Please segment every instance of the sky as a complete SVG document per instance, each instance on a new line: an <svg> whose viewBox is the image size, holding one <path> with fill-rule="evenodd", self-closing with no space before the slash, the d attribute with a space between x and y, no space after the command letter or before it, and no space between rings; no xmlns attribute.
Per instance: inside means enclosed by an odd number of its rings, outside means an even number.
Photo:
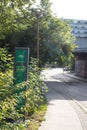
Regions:
<svg viewBox="0 0 87 130"><path fill-rule="evenodd" d="M52 7L51 8L54 14L56 14L57 17L62 18L76 19L87 20L87 0L50 0L51 4L52 2ZM38 4L40 1L41 0L37 0Z"/></svg>
<svg viewBox="0 0 87 130"><path fill-rule="evenodd" d="M78 19L87 20L87 0L49 0L53 3L52 6L52 10L55 14L56 12L56 16L66 18L74 19Z"/></svg>

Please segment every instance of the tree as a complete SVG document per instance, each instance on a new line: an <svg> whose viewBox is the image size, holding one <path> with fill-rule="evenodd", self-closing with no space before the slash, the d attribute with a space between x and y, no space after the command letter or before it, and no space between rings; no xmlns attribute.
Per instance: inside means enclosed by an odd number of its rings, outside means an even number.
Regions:
<svg viewBox="0 0 87 130"><path fill-rule="evenodd" d="M71 53L74 48L74 39L71 33L71 29L68 23L62 19L58 19L57 17L52 15L51 8L51 4L49 0L41 0L41 2L40 7L43 12L41 13L43 14L40 18L40 64L43 65L47 62L53 62L57 61L57 64L61 65L65 65L69 64L70 61L72 56L72 53ZM1 22L5 24L1 24L1 33L6 37L0 40L0 46L2 47L4 46L9 47L10 51L14 52L13 51L14 47L19 46L23 46L30 47L30 56L35 57L36 57L36 43L37 27L36 18L34 13L33 13L31 9L32 5L34 2L33 0L31 1L25 0L27 1L17 0L15 3L13 0L12 4L10 0L9 0L8 0L4 8L3 3L2 5L4 12L1 16L2 21L5 15L6 16L10 18L5 21L6 22ZM9 6L10 8L7 7ZM20 5L19 3L20 1Z"/></svg>
<svg viewBox="0 0 87 130"><path fill-rule="evenodd" d="M33 0L24 0L26 1L20 0L15 0L17 1L11 0L6 0L4 1L0 1L0 39L4 38L6 34L16 31L20 30L18 29L22 29L22 30L26 28L27 26L28 21L29 23L28 19L29 21L29 17L31 17L29 9L35 1ZM29 27L29 24L28 25Z"/></svg>
<svg viewBox="0 0 87 130"><path fill-rule="evenodd" d="M69 64L70 61L72 56L72 52L75 46L74 42L74 38L72 34L71 33L71 28L67 22L61 19L59 19L53 16L51 16L48 21L43 21L41 22L42 26L41 27L41 48L42 46L41 54L43 55L39 55L43 57L43 60L44 62L49 61L49 62L56 61L56 59L59 65L63 64L64 65ZM42 49L44 52L46 53L42 53Z"/></svg>

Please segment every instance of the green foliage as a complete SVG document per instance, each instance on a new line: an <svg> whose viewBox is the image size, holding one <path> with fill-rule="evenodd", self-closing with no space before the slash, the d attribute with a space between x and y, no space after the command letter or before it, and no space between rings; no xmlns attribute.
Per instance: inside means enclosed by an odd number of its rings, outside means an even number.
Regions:
<svg viewBox="0 0 87 130"><path fill-rule="evenodd" d="M31 114L38 110L39 106L43 103L45 96L44 98L46 91L47 93L47 89L45 85L40 76L40 71L38 67L37 66L37 60L33 59L32 59L30 64L29 71L29 80L25 82L19 83L21 84L14 85L13 80L13 72L9 69L8 68L6 72L0 72L0 129L3 130L26 130L24 129L29 127L30 120L29 122L28 117L28 116L33 115ZM24 101L24 104L22 104L20 103ZM17 107L18 105L18 109ZM24 120L25 118L25 122Z"/></svg>
<svg viewBox="0 0 87 130"><path fill-rule="evenodd" d="M47 22L45 18L41 21L41 39L40 44L41 42L40 47L40 58L44 60L42 60L42 64L43 64L47 62L52 63L50 62L54 62L56 61L58 65L65 65L66 63L69 64L71 59L72 59L72 52L75 47L74 40L75 40L72 34L71 33L71 28L67 22L61 19L59 19L55 17L51 16Z"/></svg>
<svg viewBox="0 0 87 130"><path fill-rule="evenodd" d="M51 5L50 0L41 0L40 5L44 12L47 18L51 16Z"/></svg>
<svg viewBox="0 0 87 130"><path fill-rule="evenodd" d="M0 11L2 12L0 15L1 20L0 31L1 37L0 44L1 47L6 46L4 47L8 46L10 51L13 53L14 46L15 47L20 46L22 47L27 46L25 47L30 47L31 52L30 55L32 57L36 57L37 47L36 48L37 34L37 19L34 12L31 9L35 2L34 0L28 0L24 1L20 0L14 1L7 0L6 2L1 2L1 6ZM74 40L75 42L75 40L71 32L71 28L67 22L65 20L59 19L55 16L52 15L51 9L51 5L50 0L41 0L40 7L42 11L42 14L40 18L40 61L40 66L42 66L48 62L50 63L57 62L57 63L60 67L60 65L66 66L64 65L69 64L73 57L72 52L75 47ZM4 37L2 37L3 34Z"/></svg>
<svg viewBox="0 0 87 130"><path fill-rule="evenodd" d="M11 54L8 54L8 51L4 48L0 48L0 71L3 71L4 72L9 69L12 69L13 63L13 58Z"/></svg>
<svg viewBox="0 0 87 130"><path fill-rule="evenodd" d="M8 120L14 121L18 119L18 118L22 116L20 115L19 115L15 108L16 103L16 99L14 93L15 87L14 89L13 82L12 73L10 70L4 73L2 71L0 74L0 126L1 130L5 130L9 125L11 123L8 123Z"/></svg>
<svg viewBox="0 0 87 130"><path fill-rule="evenodd" d="M36 111L41 102L43 102L44 98L44 95L47 91L47 89L44 83L40 77L40 71L38 67L37 66L38 61L35 59L31 58L31 62L29 68L29 81L21 83L16 86L16 91L19 92L17 96L17 98L19 98L18 104L21 105L20 103L20 99L23 99L21 100L25 99L25 103L20 109L20 105L19 108L22 113L23 112L24 112L26 108L26 110L29 115L35 111Z"/></svg>
<svg viewBox="0 0 87 130"><path fill-rule="evenodd" d="M22 28L22 30L26 28L25 21L27 25L28 20L27 22L27 17L29 17L29 10L28 10L35 1L33 0L24 0L26 1L20 0L15 0L17 1L11 0L7 0L3 1L0 1L0 37L2 40L5 36L7 34L11 32L17 31Z"/></svg>

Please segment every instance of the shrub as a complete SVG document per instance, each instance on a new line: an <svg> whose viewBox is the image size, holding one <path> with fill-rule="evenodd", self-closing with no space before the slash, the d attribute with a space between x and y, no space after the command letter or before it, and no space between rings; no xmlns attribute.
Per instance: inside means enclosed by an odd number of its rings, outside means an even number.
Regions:
<svg viewBox="0 0 87 130"><path fill-rule="evenodd" d="M8 54L8 52L6 48L0 48L0 71L4 72L9 69L12 69L13 65L13 58L11 54Z"/></svg>
<svg viewBox="0 0 87 130"><path fill-rule="evenodd" d="M29 80L25 82L19 83L21 84L14 85L13 80L13 72L9 67L4 71L6 72L0 72L0 130L25 130L26 127L28 127L29 121L28 119L27 121L28 116L32 115L32 113L33 113L38 109L39 105L43 103L44 97L47 90L47 89L44 83L40 77L40 70L37 66L37 60L32 58L31 61L29 68Z"/></svg>

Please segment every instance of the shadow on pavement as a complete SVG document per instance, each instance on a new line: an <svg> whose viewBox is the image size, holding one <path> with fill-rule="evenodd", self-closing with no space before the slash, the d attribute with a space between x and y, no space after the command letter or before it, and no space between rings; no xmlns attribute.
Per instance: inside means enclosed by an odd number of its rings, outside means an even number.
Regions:
<svg viewBox="0 0 87 130"><path fill-rule="evenodd" d="M61 100L65 100L64 99L63 97L67 96L67 100L73 100L74 99L80 101L87 101L87 87L86 86L82 87L84 86L80 86L82 85L77 83L79 82L75 82L71 80L67 81L62 81L64 82L58 81L46 81L46 84L48 88L48 93L47 94L48 100L55 100L53 99L57 100L56 99L58 100L58 98L57 94L61 94L62 95ZM59 98L60 100L60 97Z"/></svg>

